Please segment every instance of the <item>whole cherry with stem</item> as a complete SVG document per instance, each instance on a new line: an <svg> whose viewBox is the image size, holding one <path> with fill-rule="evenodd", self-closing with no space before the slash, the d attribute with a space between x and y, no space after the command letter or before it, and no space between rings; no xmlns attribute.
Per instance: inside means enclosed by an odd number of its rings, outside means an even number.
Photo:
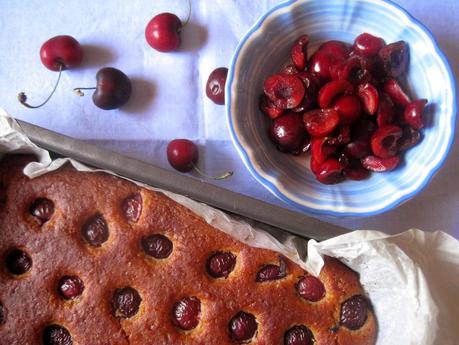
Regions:
<svg viewBox="0 0 459 345"><path fill-rule="evenodd" d="M167 13L161 13L153 17L146 26L145 33L146 40L151 47L160 52L168 52L177 50L181 43L181 32L188 22L191 15L191 0L188 0L188 14L183 24L180 19L174 14L166 12Z"/></svg>
<svg viewBox="0 0 459 345"><path fill-rule="evenodd" d="M40 58L44 66L53 71L59 72L57 80L49 96L39 105L31 105L27 103L27 96L23 91L18 94L18 101L26 107L33 109L42 107L49 101L55 92L60 81L62 72L64 70L74 68L81 64L83 57L83 51L78 41L71 36L65 35L60 36L56 36L48 40L41 46L40 53Z"/></svg>
<svg viewBox="0 0 459 345"><path fill-rule="evenodd" d="M104 67L98 71L96 75L97 85L96 87L82 87L74 88L75 93L80 96L84 96L84 93L80 90L95 90L92 97L95 105L100 108L106 110L110 110L118 108L124 105L130 98L132 88L130 78L121 71L112 67Z"/></svg>
<svg viewBox="0 0 459 345"><path fill-rule="evenodd" d="M188 172L194 170L200 174L200 175L210 179L219 180L225 179L233 175L232 171L225 172L223 175L215 177L207 174L202 171L197 167L198 155L198 150L196 145L191 141L187 139L177 139L170 141L167 147L167 157L169 162L173 168L181 172Z"/></svg>

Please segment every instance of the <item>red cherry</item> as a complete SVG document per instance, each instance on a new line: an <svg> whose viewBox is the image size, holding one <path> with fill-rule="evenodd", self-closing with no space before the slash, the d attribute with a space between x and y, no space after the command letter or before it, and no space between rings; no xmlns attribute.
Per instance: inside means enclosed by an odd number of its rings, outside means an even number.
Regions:
<svg viewBox="0 0 459 345"><path fill-rule="evenodd" d="M325 162L321 163L318 169L318 173L315 175L318 181L324 184L335 184L341 182L344 178L343 169L343 165L337 160L333 158L328 158Z"/></svg>
<svg viewBox="0 0 459 345"><path fill-rule="evenodd" d="M309 36L307 35L301 35L297 40L293 46L291 50L291 58L294 65L297 69L301 71L305 69L306 65L307 57L307 48L309 41Z"/></svg>
<svg viewBox="0 0 459 345"><path fill-rule="evenodd" d="M373 133L377 128L376 124L373 122L367 119L362 119L353 125L351 135L353 139L351 140L359 140L365 142L369 142L371 137Z"/></svg>
<svg viewBox="0 0 459 345"><path fill-rule="evenodd" d="M380 97L380 103L379 108L377 114L377 125L380 127L384 125L390 124L392 123L394 119L395 111L394 105L390 98L387 94L381 92Z"/></svg>
<svg viewBox="0 0 459 345"><path fill-rule="evenodd" d="M281 151L294 152L299 149L303 142L306 135L306 131L303 124L301 114L290 112L286 114L275 119L272 123L270 130L270 134L272 139Z"/></svg>
<svg viewBox="0 0 459 345"><path fill-rule="evenodd" d="M301 102L305 93L305 89L302 81L298 77L290 75L280 74L274 74L267 78L264 83L264 92L275 105L277 107L283 109L291 109L297 107Z"/></svg>
<svg viewBox="0 0 459 345"><path fill-rule="evenodd" d="M167 147L167 156L168 160L172 167L181 172L188 172L192 170L195 166L198 160L198 150L196 145L192 141L185 139L175 139L170 142Z"/></svg>
<svg viewBox="0 0 459 345"><path fill-rule="evenodd" d="M394 170L398 165L400 161L400 160L399 156L396 156L388 158L382 158L374 156L368 156L361 160L361 162L363 167L368 170L376 172L382 172Z"/></svg>
<svg viewBox="0 0 459 345"><path fill-rule="evenodd" d="M355 159L351 159L345 168L344 171L345 176L352 180L354 180L358 181L363 180L369 177L370 173L368 170L363 167L360 161L360 160Z"/></svg>
<svg viewBox="0 0 459 345"><path fill-rule="evenodd" d="M58 71L59 75L54 87L47 99L40 104L36 106L29 105L27 102L27 95L23 92L21 92L17 95L19 102L28 108L39 108L47 103L51 98L57 88L63 70L77 67L81 64L83 57L83 51L78 41L73 37L66 35L62 35L51 38L42 45L40 51L40 58L44 66L53 71Z"/></svg>
<svg viewBox="0 0 459 345"><path fill-rule="evenodd" d="M400 127L393 125L384 125L377 129L374 133L371 139L371 147L374 154L379 157L384 158L388 158L392 157L396 155L398 150L398 141L402 136L402 130Z"/></svg>
<svg viewBox="0 0 459 345"><path fill-rule="evenodd" d="M409 61L409 49L407 43L403 41L397 41L399 42L391 43L384 47L379 51L379 55L383 62L384 68L387 74L395 79L405 73L407 69Z"/></svg>
<svg viewBox="0 0 459 345"><path fill-rule="evenodd" d="M425 106L428 102L427 99L420 99L414 101L407 105L404 112L404 121L414 129L418 130L422 128L424 126L422 116Z"/></svg>
<svg viewBox="0 0 459 345"><path fill-rule="evenodd" d="M328 144L328 138L323 137L321 138L312 138L311 145L311 156L313 161L314 159L314 164L316 163L320 164L324 162L329 156L335 153L337 149L335 146L331 145ZM314 168L313 171L315 170Z"/></svg>
<svg viewBox="0 0 459 345"><path fill-rule="evenodd" d="M170 13L161 13L152 18L145 28L145 36L149 45L156 50L162 52L168 52L176 50L179 48L181 42L180 33L182 26L181 20L174 14Z"/></svg>
<svg viewBox="0 0 459 345"><path fill-rule="evenodd" d="M358 140L356 140L351 142L346 145L345 152L350 156L354 158L360 159L365 157L369 155L370 153L370 145L368 141Z"/></svg>
<svg viewBox="0 0 459 345"><path fill-rule="evenodd" d="M353 84L353 85L357 85L361 83L365 83L369 81L372 77L370 73L362 64L362 57L353 56L338 64L336 64L330 67L330 73L333 80L347 80Z"/></svg>
<svg viewBox="0 0 459 345"><path fill-rule="evenodd" d="M260 97L259 103L259 107L262 112L269 116L273 120L280 116L284 113L284 109L281 109L275 106L275 104L264 94L263 93Z"/></svg>
<svg viewBox="0 0 459 345"><path fill-rule="evenodd" d="M350 126L348 125L343 124L343 125L338 126L331 135L327 136L327 143L330 145L336 145L338 146L345 145L350 142L351 138L350 136L351 132Z"/></svg>
<svg viewBox="0 0 459 345"><path fill-rule="evenodd" d="M368 33L364 33L356 37L354 43L353 48L355 52L359 54L367 57L371 57L377 55L380 50L384 47L385 43L383 39L379 37L374 36Z"/></svg>
<svg viewBox="0 0 459 345"><path fill-rule="evenodd" d="M303 121L307 131L314 137L322 137L327 135L331 133L337 126L339 122L339 115L337 111L331 108L329 109L320 109L312 110L303 114Z"/></svg>
<svg viewBox="0 0 459 345"><path fill-rule="evenodd" d="M402 136L398 142L399 150L402 151L406 150L414 146L422 139L420 131L412 128L412 127L408 125L403 127L403 134Z"/></svg>
<svg viewBox="0 0 459 345"><path fill-rule="evenodd" d="M66 35L62 35L51 38L42 45L40 51L40 58L44 66L53 71L57 71L66 69L70 69L78 66L81 64L83 57L83 51L78 41L71 36Z"/></svg>
<svg viewBox="0 0 459 345"><path fill-rule="evenodd" d="M320 172L320 167L321 163L317 162L314 158L315 157L311 156L310 163L310 168L312 172L313 172L316 177L319 172Z"/></svg>
<svg viewBox="0 0 459 345"><path fill-rule="evenodd" d="M398 82L394 79L388 79L384 85L384 92L389 95L389 96L393 102L395 104L400 107L405 108L411 101L410 97L406 94Z"/></svg>
<svg viewBox="0 0 459 345"><path fill-rule="evenodd" d="M351 83L346 80L336 80L327 83L320 89L318 99L319 105L322 109L329 108L333 103L335 99L338 95L345 94L351 94L353 91L353 87Z"/></svg>
<svg viewBox="0 0 459 345"><path fill-rule="evenodd" d="M311 57L309 64L309 71L316 74L323 82L329 81L331 78L330 72L330 68L334 65L339 63L345 60L349 55L350 51L349 47L346 43L338 41L329 41L322 44L319 48Z"/></svg>
<svg viewBox="0 0 459 345"><path fill-rule="evenodd" d="M208 78L206 85L206 96L210 99L215 103L219 105L225 105L225 87L228 71L228 69L224 67L220 67L211 72Z"/></svg>
<svg viewBox="0 0 459 345"><path fill-rule="evenodd" d="M295 75L299 72L297 68L296 68L294 64L288 64L282 68L280 72L281 74L290 75Z"/></svg>
<svg viewBox="0 0 459 345"><path fill-rule="evenodd" d="M340 118L340 123L345 124L350 124L356 121L359 117L361 113L361 107L359 98L353 95L343 95L336 99L335 103L334 108L339 114Z"/></svg>
<svg viewBox="0 0 459 345"><path fill-rule="evenodd" d="M364 111L370 115L375 115L379 107L379 93L375 86L369 83L365 83L367 84L362 84L357 87L357 94L361 100L362 106Z"/></svg>

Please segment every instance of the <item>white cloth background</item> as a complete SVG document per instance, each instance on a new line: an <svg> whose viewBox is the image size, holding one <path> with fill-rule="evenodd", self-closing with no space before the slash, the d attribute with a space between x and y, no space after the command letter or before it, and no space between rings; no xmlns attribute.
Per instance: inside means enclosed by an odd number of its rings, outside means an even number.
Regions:
<svg viewBox="0 0 459 345"><path fill-rule="evenodd" d="M144 37L145 26L154 15L166 11L185 17L187 10L187 0L79 1L0 0L0 105L13 116L55 131L111 149L169 169L165 153L166 144L172 139L184 137L196 141L200 146L200 167L213 175L226 170L235 170L234 177L225 181L214 182L226 188L286 207L253 178L243 165L230 140L223 106L215 105L205 97L205 83L210 72L216 67L228 66L233 51L239 40L260 15L279 1L273 0L256 1L244 0L192 0L192 14L190 22L183 32L181 50L175 53L159 53L148 47ZM395 233L414 227L429 231L441 229L459 238L459 185L457 179L459 147L455 145L443 167L426 188L412 200L387 213L369 218L321 218L354 229L371 229ZM26 91L31 104L40 103L52 88L58 74L46 69L40 62L39 51L41 43L58 34L71 34L83 45L85 57L81 68L64 72L59 88L54 97L45 107L35 110L26 109L18 103L16 96L19 91ZM456 76L459 72L459 54L455 48L459 39L458 10L455 1L399 0L400 4L430 28L448 57ZM94 86L96 71L105 65L122 69L133 81L133 94L128 104L120 110L104 111L94 106L89 93L84 99L71 93L74 86Z"/></svg>

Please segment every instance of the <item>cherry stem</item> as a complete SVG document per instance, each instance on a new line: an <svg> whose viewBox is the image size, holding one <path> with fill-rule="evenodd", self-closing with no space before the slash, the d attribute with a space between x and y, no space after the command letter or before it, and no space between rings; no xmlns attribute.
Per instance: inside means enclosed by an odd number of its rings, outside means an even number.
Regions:
<svg viewBox="0 0 459 345"><path fill-rule="evenodd" d="M78 88L74 88L73 90L77 95L81 97L85 95L81 90L94 90L97 88L95 87L76 87Z"/></svg>
<svg viewBox="0 0 459 345"><path fill-rule="evenodd" d="M194 164L193 165L193 169L201 175L207 178L215 180L220 180L225 179L233 175L233 171L228 171L226 172L222 175L217 177L211 176L207 174L202 171Z"/></svg>
<svg viewBox="0 0 459 345"><path fill-rule="evenodd" d="M39 108L45 105L51 98L55 92L60 81L61 76L64 65L61 63L57 66L59 66L59 71L58 78L55 84L53 89L50 94L46 99L45 101L40 104L36 106L33 106L27 103L27 97L25 93L24 92L20 92L17 97L19 102L26 107L32 109Z"/></svg>
<svg viewBox="0 0 459 345"><path fill-rule="evenodd" d="M191 0L187 0L188 6L188 11L187 16L180 29L182 29L188 24L191 14Z"/></svg>

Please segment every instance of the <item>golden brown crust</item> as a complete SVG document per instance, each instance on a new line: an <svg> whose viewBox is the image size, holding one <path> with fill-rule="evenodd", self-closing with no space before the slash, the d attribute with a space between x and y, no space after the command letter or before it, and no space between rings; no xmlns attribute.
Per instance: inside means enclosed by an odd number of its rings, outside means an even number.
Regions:
<svg viewBox="0 0 459 345"><path fill-rule="evenodd" d="M189 210L161 194L141 188L132 183L106 174L78 172L67 166L32 180L20 174L22 167L32 158L23 156L5 157L0 166L0 181L6 189L6 203L0 207L0 255L3 261L8 250L14 247L24 247L34 260L31 271L19 278L12 277L3 264L0 273L0 299L7 313L6 320L0 327L0 338L7 344L41 344L41 332L46 325L52 323L62 324L70 331L75 345L124 344L138 345L195 344L234 344L229 337L228 321L241 310L254 314L258 323L258 332L251 344L283 344L284 333L293 325L306 325L313 333L318 345L370 345L376 342L376 321L371 310L363 327L355 331L339 325L341 303L354 295L363 294L357 274L335 259L328 258L319 278L325 284L326 296L318 302L309 302L298 296L295 285L305 273L297 264L285 259L288 276L279 280L260 283L255 280L258 271L266 264L279 264L279 254L268 250L252 248L215 229ZM186 296L197 296L201 302L201 319L197 328L190 331L179 330L172 322L172 308L177 301ZM139 312L132 318L119 320L112 315L111 299L115 289L130 285L138 291L142 299ZM236 266L227 279L214 279L206 271L206 259L217 251L229 251L237 256ZM156 233L165 234L173 243L173 252L167 259L157 260L146 256L140 244L140 238ZM81 230L87 220L97 214L102 214L109 228L109 239L100 247L92 247L82 238ZM61 276L76 274L86 283L84 293L76 301L66 301L59 296L56 285ZM43 224L30 214L30 205L38 198L48 198L54 202L55 210L51 219ZM123 214L122 207L125 198L139 192L142 197L142 212L137 223L129 222Z"/></svg>

